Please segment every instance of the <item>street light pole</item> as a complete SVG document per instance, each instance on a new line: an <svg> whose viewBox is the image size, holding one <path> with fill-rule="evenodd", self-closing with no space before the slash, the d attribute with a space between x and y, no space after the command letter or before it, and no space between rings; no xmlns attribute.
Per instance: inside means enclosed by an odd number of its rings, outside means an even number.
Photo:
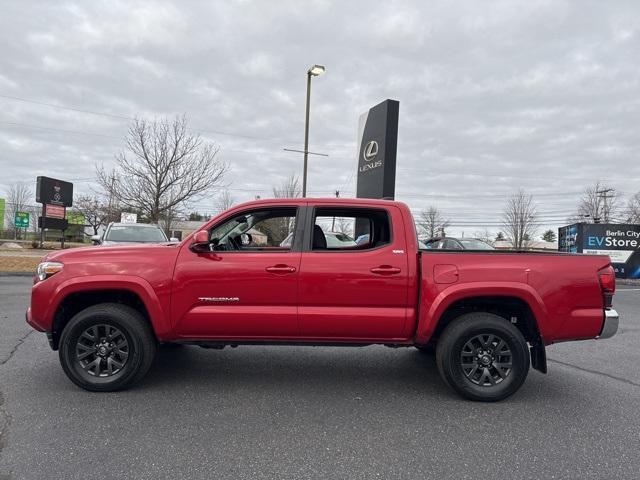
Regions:
<svg viewBox="0 0 640 480"><path fill-rule="evenodd" d="M307 72L306 106L305 119L304 155L303 176L302 197L306 197L307 185L308 151L309 124L310 112L311 76L319 76L325 72L325 67L320 65L313 65Z"/></svg>
<svg viewBox="0 0 640 480"><path fill-rule="evenodd" d="M303 177L302 198L306 197L307 176L308 160L308 147L309 125L310 96L311 82L311 69L307 73L306 105L305 122L304 152Z"/></svg>

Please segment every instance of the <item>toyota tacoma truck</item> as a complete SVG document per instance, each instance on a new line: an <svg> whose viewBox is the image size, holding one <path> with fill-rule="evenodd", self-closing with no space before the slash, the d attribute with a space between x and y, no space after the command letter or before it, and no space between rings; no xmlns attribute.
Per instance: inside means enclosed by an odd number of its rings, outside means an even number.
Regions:
<svg viewBox="0 0 640 480"><path fill-rule="evenodd" d="M608 256L478 250L420 250L411 210L401 202L364 199L273 199L245 203L220 214L178 244L78 248L49 254L37 268L27 322L38 331L45 332L68 377L79 386L90 391L111 391L126 388L141 380L152 364L159 345L177 343L216 348L266 344L413 347L423 352L435 352L436 364L445 383L465 398L481 401L499 401L514 393L524 382L530 367L546 373L545 346L558 342L612 337L618 329L618 316L612 305L616 279ZM327 236L338 231L365 242L327 242Z"/></svg>

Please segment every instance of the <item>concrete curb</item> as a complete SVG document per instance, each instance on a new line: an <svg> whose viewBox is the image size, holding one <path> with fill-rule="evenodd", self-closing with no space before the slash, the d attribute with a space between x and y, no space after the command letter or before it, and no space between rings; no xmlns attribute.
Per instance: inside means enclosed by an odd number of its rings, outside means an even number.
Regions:
<svg viewBox="0 0 640 480"><path fill-rule="evenodd" d="M629 285L640 286L640 279L627 279L617 278L615 283L622 285Z"/></svg>

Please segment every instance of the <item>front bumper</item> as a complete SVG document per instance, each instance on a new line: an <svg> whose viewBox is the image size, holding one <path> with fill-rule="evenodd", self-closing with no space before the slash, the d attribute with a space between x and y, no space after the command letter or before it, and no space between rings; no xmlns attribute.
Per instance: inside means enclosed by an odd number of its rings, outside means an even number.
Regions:
<svg viewBox="0 0 640 480"><path fill-rule="evenodd" d="M25 315L26 322L33 328L38 331L46 333L47 338L50 346L53 350L57 350L57 345L54 339L52 332L45 329L40 325L34 321L32 314L31 308L29 307L26 312Z"/></svg>
<svg viewBox="0 0 640 480"><path fill-rule="evenodd" d="M619 316L616 310L612 309L608 309L604 311L604 320L602 330L600 334L597 338L600 339L605 339L610 338L615 335L618 329L619 323Z"/></svg>
<svg viewBox="0 0 640 480"><path fill-rule="evenodd" d="M36 330L40 332L44 332L47 330L35 320L33 316L32 308L30 306L25 313L25 318L28 325L29 325Z"/></svg>

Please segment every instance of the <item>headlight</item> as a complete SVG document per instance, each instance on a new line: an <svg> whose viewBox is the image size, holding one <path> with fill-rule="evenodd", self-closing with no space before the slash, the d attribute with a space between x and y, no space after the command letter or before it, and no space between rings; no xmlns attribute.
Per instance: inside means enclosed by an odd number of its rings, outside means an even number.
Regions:
<svg viewBox="0 0 640 480"><path fill-rule="evenodd" d="M64 264L57 262L50 262L46 261L39 264L37 268L36 275L39 281L43 281L56 273L62 270Z"/></svg>

